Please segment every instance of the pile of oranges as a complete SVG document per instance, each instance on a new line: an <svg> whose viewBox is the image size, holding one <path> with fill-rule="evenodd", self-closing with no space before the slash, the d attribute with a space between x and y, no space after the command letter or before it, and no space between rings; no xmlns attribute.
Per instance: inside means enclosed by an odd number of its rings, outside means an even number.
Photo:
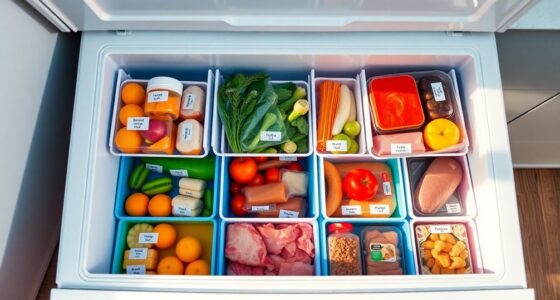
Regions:
<svg viewBox="0 0 560 300"><path fill-rule="evenodd" d="M159 194L155 195L150 199L146 194L142 193L132 193L125 201L125 212L130 216L145 216L148 214L154 217L166 217L171 215L172 211L172 200L170 196L165 194Z"/></svg>
<svg viewBox="0 0 560 300"><path fill-rule="evenodd" d="M143 106L145 100L146 94L144 87L137 83L128 83L123 86L121 93L121 99L125 105L120 109L118 118L120 122L124 127L118 130L115 137L115 143L121 152L128 153L134 153L138 152L142 144L143 140L139 131L129 130L126 129L128 117L145 117Z"/></svg>

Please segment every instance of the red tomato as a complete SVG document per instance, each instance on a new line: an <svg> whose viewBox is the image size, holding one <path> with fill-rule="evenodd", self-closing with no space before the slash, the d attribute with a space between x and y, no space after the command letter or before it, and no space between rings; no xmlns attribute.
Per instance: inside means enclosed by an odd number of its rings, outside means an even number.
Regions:
<svg viewBox="0 0 560 300"><path fill-rule="evenodd" d="M353 169L344 177L343 184L343 188L345 195L351 199L361 201L365 201L370 200L374 197L377 192L378 186L378 182L373 173L368 170L364 169Z"/></svg>
<svg viewBox="0 0 560 300"><path fill-rule="evenodd" d="M248 183L249 186L255 186L264 184L264 176L262 174L258 173L251 182Z"/></svg>
<svg viewBox="0 0 560 300"><path fill-rule="evenodd" d="M245 215L247 214L246 203L246 198L241 194L236 194L231 200L230 205L230 209L233 214L240 217Z"/></svg>
<svg viewBox="0 0 560 300"><path fill-rule="evenodd" d="M268 159L269 158L262 156L258 156L260 157L256 157L252 158L258 163L261 163L267 161Z"/></svg>
<svg viewBox="0 0 560 300"><path fill-rule="evenodd" d="M257 165L255 161L251 158L234 158L230 164L229 169L230 175L232 179L239 183L247 183L253 180L257 174Z"/></svg>
<svg viewBox="0 0 560 300"><path fill-rule="evenodd" d="M290 164L286 166L286 169L294 171L303 171L303 169L302 165L298 162L291 162Z"/></svg>
<svg viewBox="0 0 560 300"><path fill-rule="evenodd" d="M277 168L271 168L267 170L265 174L265 179L266 183L271 183L280 182L280 170Z"/></svg>
<svg viewBox="0 0 560 300"><path fill-rule="evenodd" d="M233 195L241 193L241 191L243 187L243 185L239 183L232 181L230 185L230 191Z"/></svg>

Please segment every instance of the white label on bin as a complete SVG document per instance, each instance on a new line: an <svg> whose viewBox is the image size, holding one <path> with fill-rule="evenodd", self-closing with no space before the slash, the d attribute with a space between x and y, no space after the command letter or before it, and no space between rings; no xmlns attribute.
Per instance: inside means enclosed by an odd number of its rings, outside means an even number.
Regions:
<svg viewBox="0 0 560 300"><path fill-rule="evenodd" d="M431 87L433 92L434 98L437 101L444 101L446 100L444 90L441 82L434 82L436 83L431 83Z"/></svg>
<svg viewBox="0 0 560 300"><path fill-rule="evenodd" d="M391 154L408 154L412 153L412 145L410 144L391 144Z"/></svg>
<svg viewBox="0 0 560 300"><path fill-rule="evenodd" d="M183 109L192 109L194 108L194 104L196 99L196 97L194 94L190 93L184 97L183 105Z"/></svg>
<svg viewBox="0 0 560 300"><path fill-rule="evenodd" d="M157 243L158 239L159 233L140 233L138 243L142 243L153 244Z"/></svg>
<svg viewBox="0 0 560 300"><path fill-rule="evenodd" d="M148 250L148 248L131 248L129 254L129 259L141 259L143 260L147 258Z"/></svg>
<svg viewBox="0 0 560 300"><path fill-rule="evenodd" d="M145 275L146 273L146 266L144 265L128 265L126 268L126 272L127 274L140 275Z"/></svg>
<svg viewBox="0 0 560 300"><path fill-rule="evenodd" d="M152 92L148 93L148 98L147 102L149 103L158 102L166 102L168 99L168 91L154 91L156 92Z"/></svg>
<svg viewBox="0 0 560 300"><path fill-rule="evenodd" d="M283 156L279 157L279 160L282 161L297 161L298 158L297 157L289 156Z"/></svg>
<svg viewBox="0 0 560 300"><path fill-rule="evenodd" d="M361 215L362 215L362 211L361 206L357 205L344 205L341 207L342 215L348 216Z"/></svg>
<svg viewBox="0 0 560 300"><path fill-rule="evenodd" d="M282 137L282 136L281 132L277 131L264 131L260 132L260 141L269 141L276 142L281 141Z"/></svg>
<svg viewBox="0 0 560 300"><path fill-rule="evenodd" d="M267 206L251 206L251 211L254 212L266 212L270 211L270 206L266 205Z"/></svg>
<svg viewBox="0 0 560 300"><path fill-rule="evenodd" d="M127 130L136 131L143 131L148 130L149 126L149 121L150 121L149 117L129 117L127 121Z"/></svg>
<svg viewBox="0 0 560 300"><path fill-rule="evenodd" d="M277 217L282 218L298 218L299 214L299 212L293 211L288 210L280 209L279 216Z"/></svg>
<svg viewBox="0 0 560 300"><path fill-rule="evenodd" d="M461 213L461 207L460 203L448 203L447 205L446 203L446 207L447 213L453 214L460 213Z"/></svg>
<svg viewBox="0 0 560 300"><path fill-rule="evenodd" d="M450 233L452 232L451 225L431 225L429 226L431 234L432 233L439 233L437 234L444 233Z"/></svg>
<svg viewBox="0 0 560 300"><path fill-rule="evenodd" d="M191 208L183 205L173 205L173 209L172 214L175 216L193 216Z"/></svg>
<svg viewBox="0 0 560 300"><path fill-rule="evenodd" d="M370 207L370 213L373 215L386 215L390 214L390 209L389 205L379 205L371 204Z"/></svg>
<svg viewBox="0 0 560 300"><path fill-rule="evenodd" d="M183 141L191 141L193 137L193 123L189 122L190 123L186 123L185 126L182 126L182 132L181 134Z"/></svg>
<svg viewBox="0 0 560 300"><path fill-rule="evenodd" d="M176 169L178 170L172 169L170 169L169 172L172 176L181 177L189 177L188 170L182 170Z"/></svg>
<svg viewBox="0 0 560 300"><path fill-rule="evenodd" d="M163 173L163 167L160 165L158 165L146 163L145 165L148 170L159 173Z"/></svg>
<svg viewBox="0 0 560 300"><path fill-rule="evenodd" d="M348 146L347 141L339 140L327 140L326 145L326 150L330 152L335 151L339 151L344 152L348 151Z"/></svg>

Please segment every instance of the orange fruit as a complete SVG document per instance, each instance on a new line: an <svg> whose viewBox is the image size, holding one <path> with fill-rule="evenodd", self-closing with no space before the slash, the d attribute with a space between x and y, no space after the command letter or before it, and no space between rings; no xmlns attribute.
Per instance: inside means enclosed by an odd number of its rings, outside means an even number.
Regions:
<svg viewBox="0 0 560 300"><path fill-rule="evenodd" d="M157 270L157 274L164 275L180 275L184 274L184 268L183 264L177 257L173 256L169 256L164 258L158 263Z"/></svg>
<svg viewBox="0 0 560 300"><path fill-rule="evenodd" d="M125 212L130 216L145 216L148 212L148 207L149 197L142 193L134 193L127 197L125 201Z"/></svg>
<svg viewBox="0 0 560 300"><path fill-rule="evenodd" d="M156 245L157 247L161 249L165 249L170 247L175 243L176 239L176 232L175 227L171 225L166 223L161 223L154 227L154 228L152 232L154 233L158 233L158 239Z"/></svg>
<svg viewBox="0 0 560 300"><path fill-rule="evenodd" d="M188 264L185 270L185 275L210 275L210 265L205 261L201 259L192 262Z"/></svg>
<svg viewBox="0 0 560 300"><path fill-rule="evenodd" d="M126 153L136 153L140 150L140 146L142 145L143 140L139 131L134 131L128 130L124 127L119 129L115 137L115 143L117 147L121 152Z"/></svg>
<svg viewBox="0 0 560 300"><path fill-rule="evenodd" d="M119 114L119 119L120 123L124 126L127 126L128 118L135 117L144 117L145 115L143 108L138 105L134 104L127 104L120 109Z"/></svg>
<svg viewBox="0 0 560 300"><path fill-rule="evenodd" d="M171 215L172 209L172 201L171 197L165 194L158 194L153 196L149 202L148 206L148 210L150 215L156 217L166 217Z"/></svg>
<svg viewBox="0 0 560 300"><path fill-rule="evenodd" d="M121 97L122 101L126 104L134 104L141 105L144 103L146 94L144 87L137 83L128 83L123 86L123 87L121 91Z"/></svg>
<svg viewBox="0 0 560 300"><path fill-rule="evenodd" d="M177 243L176 248L176 254L179 259L184 262L189 263L199 259L202 253L202 246L199 240L188 236L183 238Z"/></svg>

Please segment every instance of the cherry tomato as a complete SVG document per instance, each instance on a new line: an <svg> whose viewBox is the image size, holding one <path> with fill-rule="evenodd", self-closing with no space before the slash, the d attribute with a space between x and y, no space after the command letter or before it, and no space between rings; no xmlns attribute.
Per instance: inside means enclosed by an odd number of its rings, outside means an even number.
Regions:
<svg viewBox="0 0 560 300"><path fill-rule="evenodd" d="M302 165L298 162L291 162L290 164L286 166L286 169L294 171L303 171L303 169Z"/></svg>
<svg viewBox="0 0 560 300"><path fill-rule="evenodd" d="M241 191L243 187L243 185L239 183L232 181L230 184L230 191L233 195L241 193Z"/></svg>
<svg viewBox="0 0 560 300"><path fill-rule="evenodd" d="M261 163L267 161L268 159L269 158L262 156L258 156L260 157L256 157L252 158L258 163Z"/></svg>
<svg viewBox="0 0 560 300"><path fill-rule="evenodd" d="M236 194L231 200L230 205L230 209L233 214L240 217L245 215L247 214L246 203L246 198L241 194Z"/></svg>
<svg viewBox="0 0 560 300"><path fill-rule="evenodd" d="M262 174L258 173L251 182L248 183L249 186L255 186L264 184L264 176Z"/></svg>
<svg viewBox="0 0 560 300"><path fill-rule="evenodd" d="M229 172L232 179L239 183L249 183L254 179L257 174L257 165L255 161L251 158L234 158L230 164L229 168Z"/></svg>
<svg viewBox="0 0 560 300"><path fill-rule="evenodd" d="M271 183L280 182L280 170L277 168L271 168L267 170L265 174L265 179L266 183Z"/></svg>
<svg viewBox="0 0 560 300"><path fill-rule="evenodd" d="M344 177L343 182L343 188L345 195L351 199L361 201L365 201L370 200L374 197L377 192L378 188L378 182L373 173L368 170L364 169L353 169Z"/></svg>

